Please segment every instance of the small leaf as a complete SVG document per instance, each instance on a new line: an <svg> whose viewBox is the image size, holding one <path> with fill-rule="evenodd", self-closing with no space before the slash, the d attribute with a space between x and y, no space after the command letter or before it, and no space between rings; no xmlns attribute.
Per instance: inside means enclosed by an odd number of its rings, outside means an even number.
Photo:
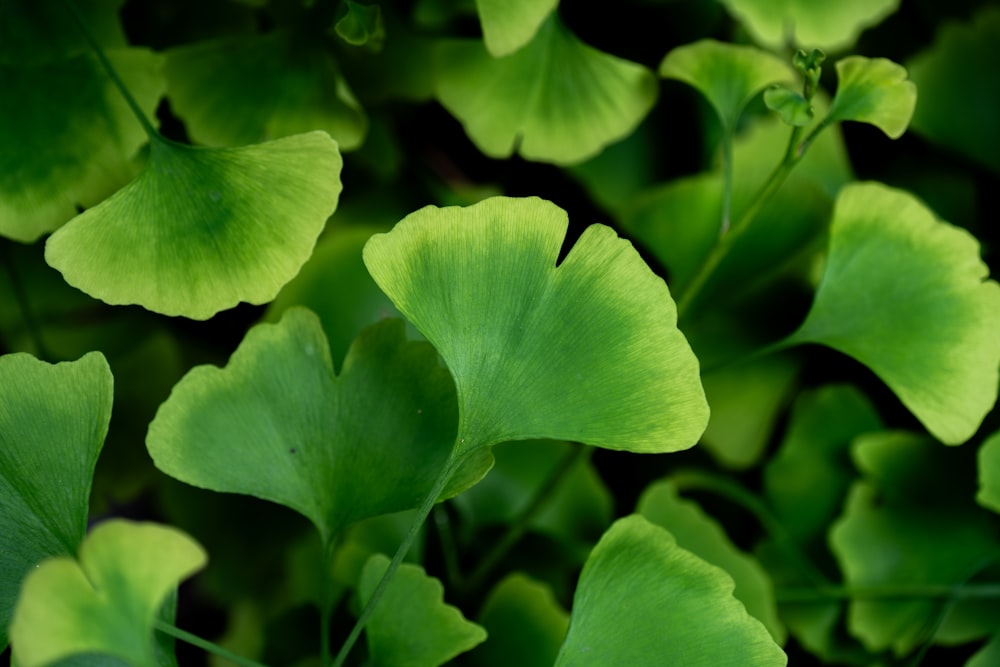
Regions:
<svg viewBox="0 0 1000 667"><path fill-rule="evenodd" d="M367 5L351 0L347 0L343 6L346 10L344 14L335 24L334 29L336 34L347 43L353 46L362 47L375 52L380 50L385 38L385 27L383 23L381 8L377 5Z"/></svg>
<svg viewBox="0 0 1000 667"><path fill-rule="evenodd" d="M111 520L96 527L81 546L78 560L61 557L44 562L26 578L10 629L15 661L21 667L39 667L82 654L107 654L137 667L159 667L158 647L154 637L153 623L162 604L181 581L203 567L207 557L199 545L178 530L156 524Z"/></svg>
<svg viewBox="0 0 1000 667"><path fill-rule="evenodd" d="M755 666L785 665L788 660L761 623L749 615L743 605L732 596L733 580L723 571L678 546L672 534L635 514L615 522L595 547L581 574L574 599L569 631L554 666L577 667L620 665L659 667L663 665L684 665L688 667L728 665Z"/></svg>
<svg viewBox="0 0 1000 667"><path fill-rule="evenodd" d="M489 640L478 647L471 657L476 665L483 667L552 667L569 626L569 615L559 604L549 586L535 581L520 573L514 573L504 578L491 592L483 605L479 620L489 634Z"/></svg>
<svg viewBox="0 0 1000 667"><path fill-rule="evenodd" d="M489 53L494 57L506 56L516 51L531 41L545 20L559 4L559 0L475 0L482 27L484 42Z"/></svg>
<svg viewBox="0 0 1000 667"><path fill-rule="evenodd" d="M341 188L339 174L342 162L335 143L324 132L312 132L253 146L231 149L194 148L159 139L152 143L149 163L134 181L101 204L82 213L50 237L46 246L46 261L62 273L66 281L85 292L112 305L136 304L163 314L205 319L242 301L260 305L272 299L306 262L326 221L335 208Z"/></svg>
<svg viewBox="0 0 1000 667"><path fill-rule="evenodd" d="M827 115L822 122L856 121L875 125L891 138L896 139L904 133L914 112L917 96L916 86L906 78L907 74L905 68L889 60L882 58L871 59L860 56L850 56L837 62L838 88Z"/></svg>
<svg viewBox="0 0 1000 667"><path fill-rule="evenodd" d="M459 609L445 603L443 599L443 587L438 580L427 575L421 566L403 563L387 587L366 628L366 635L370 659L374 667L436 667L471 649L485 640L487 635L483 628L465 619ZM369 559L362 573L358 591L362 606L366 605L372 593L388 567L390 559L380 553Z"/></svg>
<svg viewBox="0 0 1000 667"><path fill-rule="evenodd" d="M436 94L442 105L461 121L468 135L484 154L494 158L506 158L516 151L526 159L565 165L576 163L595 155L607 145L629 134L653 106L657 93L656 79L646 67L601 52L579 41L553 14L549 17L529 44L509 56L493 59L480 42L454 41L441 44L437 53Z"/></svg>
<svg viewBox="0 0 1000 667"><path fill-rule="evenodd" d="M764 91L764 101L768 108L778 113L784 123L793 126L807 126L813 119L814 115L812 105L799 93L784 86L776 85Z"/></svg>
<svg viewBox="0 0 1000 667"><path fill-rule="evenodd" d="M697 42L676 48L666 55L660 66L659 72L661 76L680 80L698 89L715 109L725 131L733 132L743 109L754 96L769 85L782 81L795 82L795 74L791 66L775 56L754 47L742 46L704 39Z"/></svg>
<svg viewBox="0 0 1000 667"><path fill-rule="evenodd" d="M692 446L703 432L708 415L696 359L676 324L676 311L666 285L645 264L631 245L607 227L592 224L557 268L556 261L569 223L565 212L545 200L495 197L466 208L426 207L408 216L389 233L373 235L364 249L364 260L371 274L401 312L433 343L449 367L457 385L460 421L457 454L515 439L558 439L639 452L672 452Z"/></svg>
<svg viewBox="0 0 1000 667"><path fill-rule="evenodd" d="M7 628L23 577L39 562L50 556L75 554L86 530L89 498L94 468L108 429L113 399L113 380L107 363L101 353L91 352L77 361L51 365L23 353L0 356L0 531L3 547L0 551L0 652L7 644Z"/></svg>
<svg viewBox="0 0 1000 667"><path fill-rule="evenodd" d="M1000 512L1000 431L993 434L982 443L978 452L979 480L979 490L977 499L980 504L996 512Z"/></svg>
<svg viewBox="0 0 1000 667"><path fill-rule="evenodd" d="M847 185L839 196L831 223L829 251L825 271L808 317L787 343L818 342L850 355L873 370L936 437L946 444L959 444L971 437L996 401L1000 355L1000 285L987 279L988 269L979 258L979 243L967 232L939 220L913 196L877 183Z"/></svg>

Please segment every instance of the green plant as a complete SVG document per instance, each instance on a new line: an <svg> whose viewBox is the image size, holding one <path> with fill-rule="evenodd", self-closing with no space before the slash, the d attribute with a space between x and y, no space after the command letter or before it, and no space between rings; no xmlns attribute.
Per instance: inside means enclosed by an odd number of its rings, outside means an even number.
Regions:
<svg viewBox="0 0 1000 667"><path fill-rule="evenodd" d="M973 64L995 59L1000 12L986 8L891 61L876 50L916 19L895 3L788 3L780 17L758 0L693 3L630 2L596 17L581 4L548 0L386 3L309 0L162 2L0 0L0 232L6 273L0 288L0 643L20 667L54 664L217 664L526 665L917 664L927 655L975 667L993 663L1000 645L997 518L1000 499L1000 446L994 409L1000 372L1000 290L979 253L994 241L969 199L996 184L999 94ZM669 44L653 32L616 43L615 31L638 20L678 27ZM895 174L857 147L921 157ZM630 43L656 52L657 71L626 56ZM912 125L929 143L889 145ZM976 117L972 138L941 118ZM585 212L610 224L580 225ZM945 210L969 229L939 219Z"/></svg>

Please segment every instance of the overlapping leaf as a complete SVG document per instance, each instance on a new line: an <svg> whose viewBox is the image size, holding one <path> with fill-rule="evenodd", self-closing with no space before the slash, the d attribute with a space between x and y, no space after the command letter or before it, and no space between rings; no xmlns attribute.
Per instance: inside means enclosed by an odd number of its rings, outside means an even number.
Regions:
<svg viewBox="0 0 1000 667"><path fill-rule="evenodd" d="M1000 431L990 436L980 447L978 454L979 476L979 490L977 498L980 504L1000 513Z"/></svg>
<svg viewBox="0 0 1000 667"><path fill-rule="evenodd" d="M562 608L549 587L520 573L515 573L506 577L493 589L484 603L478 620L489 634L488 641L478 647L471 656L477 665L485 667L506 667L512 665L523 667L551 667L559 651L569 625L569 614Z"/></svg>
<svg viewBox="0 0 1000 667"><path fill-rule="evenodd" d="M371 274L401 312L435 345L451 371L457 385L460 421L457 454L515 439L561 439L617 449L645 452L674 451L692 446L703 431L709 413L698 376L698 363L676 324L676 311L666 286L644 263L630 244L602 225L589 226L559 266L555 264L569 223L564 211L545 200L496 197L465 208L426 207L405 218L390 233L373 236L364 249L364 260Z"/></svg>
<svg viewBox="0 0 1000 667"><path fill-rule="evenodd" d="M475 0L482 27L485 46L492 56L497 57L508 55L530 42L548 15L557 7L559 0Z"/></svg>
<svg viewBox="0 0 1000 667"><path fill-rule="evenodd" d="M870 59L860 56L850 56L837 62L838 89L823 122L857 121L875 125L891 138L896 139L904 133L914 112L917 98L917 89L914 83L908 80L905 68L885 58Z"/></svg>

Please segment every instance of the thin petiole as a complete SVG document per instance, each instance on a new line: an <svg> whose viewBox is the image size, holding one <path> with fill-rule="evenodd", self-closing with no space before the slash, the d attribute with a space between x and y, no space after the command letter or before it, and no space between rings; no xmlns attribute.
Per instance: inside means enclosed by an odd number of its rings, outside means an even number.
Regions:
<svg viewBox="0 0 1000 667"><path fill-rule="evenodd" d="M168 635L216 655L242 667L267 667L267 665L244 657L234 653L218 645L157 619L154 623L154 629L159 632Z"/></svg>

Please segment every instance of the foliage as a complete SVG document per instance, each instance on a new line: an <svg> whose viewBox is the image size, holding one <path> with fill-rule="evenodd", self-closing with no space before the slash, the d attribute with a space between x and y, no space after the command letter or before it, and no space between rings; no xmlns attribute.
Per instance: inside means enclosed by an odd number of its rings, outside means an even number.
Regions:
<svg viewBox="0 0 1000 667"><path fill-rule="evenodd" d="M986 3L727 1L696 3L629 0L614 6L539 0L183 0L5 0L0 10L0 478L0 647L18 667L53 665L578 665L993 664L1000 645L1000 412L1000 286L990 278L998 162L997 11Z"/></svg>

